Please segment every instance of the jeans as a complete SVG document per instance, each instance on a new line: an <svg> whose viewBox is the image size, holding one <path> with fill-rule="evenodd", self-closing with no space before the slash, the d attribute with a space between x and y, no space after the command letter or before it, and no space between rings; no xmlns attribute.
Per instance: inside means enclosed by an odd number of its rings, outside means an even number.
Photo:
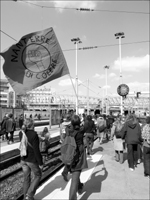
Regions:
<svg viewBox="0 0 150 200"><path fill-rule="evenodd" d="M148 147L144 146L143 149L143 157L144 171L145 176L146 175L150 175L150 147Z"/></svg>
<svg viewBox="0 0 150 200"><path fill-rule="evenodd" d="M138 144L138 159L142 160L142 151L141 146L142 145Z"/></svg>
<svg viewBox="0 0 150 200"><path fill-rule="evenodd" d="M77 200L77 192L80 188L81 186L80 177L81 171L76 171L72 173L72 177L70 189L69 194L69 200Z"/></svg>
<svg viewBox="0 0 150 200"><path fill-rule="evenodd" d="M127 144L127 148L128 160L129 168L133 168L134 170L134 165L137 165L138 155L138 144Z"/></svg>
<svg viewBox="0 0 150 200"><path fill-rule="evenodd" d="M6 134L6 140L9 141L14 142L14 137L13 139L14 133L14 131L13 131L9 133L7 131ZM10 137L7 135L10 134Z"/></svg>
<svg viewBox="0 0 150 200"><path fill-rule="evenodd" d="M86 137L85 135L86 138L87 150L88 153L92 153L92 149L93 145L94 137L93 133L86 133Z"/></svg>
<svg viewBox="0 0 150 200"><path fill-rule="evenodd" d="M26 162L21 160L21 164L23 171L24 176L23 191L24 197L25 199L26 195L30 198L33 198L39 184L41 179L42 174L41 170L38 165L37 163ZM31 179L31 172L32 172L34 176L31 183Z"/></svg>

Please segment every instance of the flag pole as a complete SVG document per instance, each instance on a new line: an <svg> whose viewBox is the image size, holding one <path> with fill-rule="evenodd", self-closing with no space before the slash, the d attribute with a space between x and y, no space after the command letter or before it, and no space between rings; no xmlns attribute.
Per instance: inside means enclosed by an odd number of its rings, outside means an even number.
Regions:
<svg viewBox="0 0 150 200"><path fill-rule="evenodd" d="M70 79L75 93L75 94L77 98L77 95L73 82L71 77L69 73L68 75Z"/></svg>

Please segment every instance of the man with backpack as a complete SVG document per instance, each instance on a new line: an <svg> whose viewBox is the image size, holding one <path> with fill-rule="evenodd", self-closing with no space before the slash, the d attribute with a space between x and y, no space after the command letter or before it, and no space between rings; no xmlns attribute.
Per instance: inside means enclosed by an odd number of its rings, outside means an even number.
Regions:
<svg viewBox="0 0 150 200"><path fill-rule="evenodd" d="M64 118L62 123L60 125L60 142L63 143L66 136L66 128L70 126L71 124L71 118L70 114L67 114ZM69 167L71 167L66 164L63 170L62 175L65 181L67 182L68 181L68 177L67 176L69 171Z"/></svg>
<svg viewBox="0 0 150 200"><path fill-rule="evenodd" d="M19 136L21 143L20 142L20 147L24 147L26 143L26 149L22 148L20 148L21 152L20 151L21 157L21 164L23 171L24 177L23 190L24 196L24 200L34 200L34 195L40 182L42 175L43 163L41 154L39 148L39 140L37 132L34 131L34 123L32 119L31 118L27 118L24 123L25 126L24 129L19 132ZM23 156L23 154L22 150L26 150L26 155ZM32 181L31 178L31 172L34 175ZM25 139L26 141L26 142L24 141Z"/></svg>
<svg viewBox="0 0 150 200"><path fill-rule="evenodd" d="M69 194L69 200L76 200L77 198L77 193L81 194L84 186L82 182L81 184L80 177L80 175L83 169L89 168L88 167L85 148L84 144L83 139L85 132L85 130L83 126L81 126L81 122L79 116L77 115L73 115L71 119L71 126L66 128L66 137L63 144L61 148L61 156L63 163L67 163L68 160L69 167L70 165L69 169L72 174L72 178L71 183Z"/></svg>

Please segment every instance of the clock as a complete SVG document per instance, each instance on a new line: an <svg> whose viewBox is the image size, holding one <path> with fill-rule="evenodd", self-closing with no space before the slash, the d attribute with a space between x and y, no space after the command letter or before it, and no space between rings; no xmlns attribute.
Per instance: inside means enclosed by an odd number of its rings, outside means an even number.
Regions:
<svg viewBox="0 0 150 200"><path fill-rule="evenodd" d="M120 84L122 85L119 85L117 89L117 93L121 96L125 97L129 92L129 88L128 85L124 84Z"/></svg>

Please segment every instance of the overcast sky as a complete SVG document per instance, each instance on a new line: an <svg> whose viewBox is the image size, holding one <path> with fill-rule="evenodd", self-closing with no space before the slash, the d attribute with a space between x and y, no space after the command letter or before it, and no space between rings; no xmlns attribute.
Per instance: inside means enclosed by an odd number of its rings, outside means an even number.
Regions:
<svg viewBox="0 0 150 200"><path fill-rule="evenodd" d="M16 42L5 34L7 34L18 41L22 36L32 32L39 31L46 28L53 27L64 54L72 77L75 78L76 72L76 55L75 46L71 41L72 38L80 37L82 43L78 44L78 48L98 46L87 50L78 50L77 56L78 76L80 84L79 87L79 94L87 95L87 80L89 78L90 96L102 95L103 90L105 93L106 83L106 76L104 66L108 65L111 68L107 71L108 77L108 94L110 95L117 92L117 88L120 83L119 76L120 63L119 56L119 41L115 38L114 34L120 32L124 32L125 36L121 41L121 50L123 81L126 84L130 87L130 91L149 91L149 9L149 1L82 1L27 1L16 1L2 1L1 4L1 31L1 52ZM46 87L50 87L58 93L75 94L69 78L67 75L43 85ZM2 67L4 61L1 56L1 78L5 78ZM88 8L95 10L93 11L80 11L75 9Z"/></svg>

